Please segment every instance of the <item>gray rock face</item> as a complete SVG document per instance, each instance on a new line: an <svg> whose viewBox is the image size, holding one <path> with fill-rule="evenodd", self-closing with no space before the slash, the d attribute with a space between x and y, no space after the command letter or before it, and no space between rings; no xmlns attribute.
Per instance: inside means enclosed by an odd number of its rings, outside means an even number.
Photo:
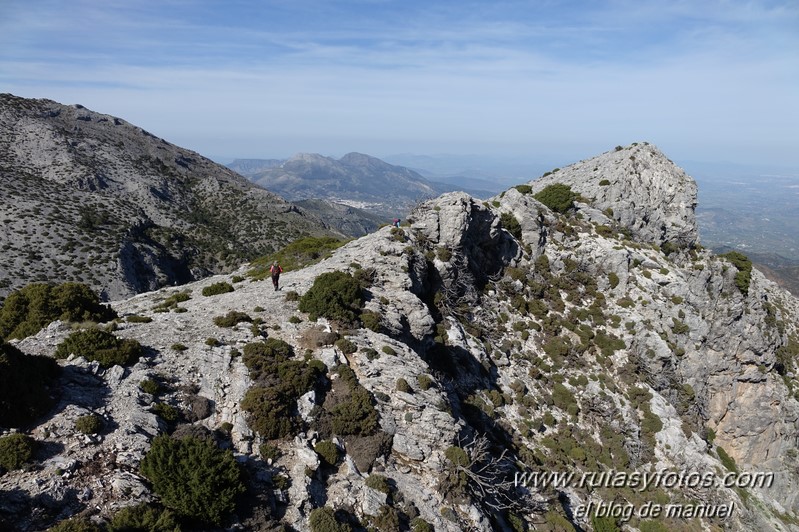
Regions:
<svg viewBox="0 0 799 532"><path fill-rule="evenodd" d="M623 226L629 228L638 239L660 245L668 241L683 246L691 246L699 240L695 212L697 197L696 183L654 146L644 143L615 150L569 166L530 182L534 192L538 192L550 184L559 183L567 184L599 210L613 209L611 217Z"/></svg>
<svg viewBox="0 0 799 532"><path fill-rule="evenodd" d="M269 282L234 282L235 292L202 297L202 287L246 273L244 269L186 285L192 298L180 304L184 312L154 312L155 305L179 290L166 288L112 304L121 315L151 315L152 323L121 323L115 334L147 344L151 353L131 367L104 370L78 356L64 361L64 392L57 409L31 429L31 435L55 451L41 466L0 476L0 519L13 514L24 531L45 528L54 521L93 507L102 519L135 500L158 499L137 470L152 437L168 428L153 411L159 400L195 413L190 430L229 428L229 445L258 485L260 521L234 516L226 526L269 529L279 519L300 531L310 530L310 512L323 505L354 514L366 527L394 510L408 519L417 515L441 531L493 530L523 519L529 527L594 527L591 517L576 513L582 505L625 501L638 510L646 502L698 506L735 504L735 513L725 520L676 516L662 526L738 530L792 530L799 511L796 437L799 420L797 365L790 350L798 335L799 302L753 270L746 294L738 288L735 265L706 251L686 246L666 255L658 245L664 242L694 243L690 207L676 208L664 198L690 197L691 183L645 146L625 151L614 174L611 155L596 165L618 190L635 190L635 200L623 199L608 214L599 195L567 215L556 215L532 197L513 188L487 204L457 192L423 203L402 229L386 227L337 249L331 258L281 276L283 291L275 292ZM217 328L212 319L234 309L263 320L258 333L289 342L301 360L306 354L331 368L346 363L373 398L382 434L373 440L328 436L344 454L336 468L324 467L312 447L322 438L311 425L325 396L336 393L338 376L328 371L328 386L298 398L297 412L307 424L297 436L270 442L282 452L277 460L263 461L258 451L264 440L250 429L240 403L252 381L238 353L256 339L249 323ZM321 273L366 270L365 309L381 317L377 330L310 321L284 293L306 294ZM515 474L557 472L586 475L602 472L698 472L720 482L710 486L661 485L651 489L611 486L513 486ZM71 329L57 322L17 345L27 353L49 355ZM774 473L769 483L735 489L722 483L732 462L742 474ZM102 434L90 437L76 433L73 420L91 410L110 422ZM336 329L358 348L353 353L307 341L327 328ZM171 385L158 399L140 390L142 379L169 377ZM366 485L370 475L383 475L391 487L389 496ZM659 173L630 173L633 154ZM519 223L521 240L509 233L509 214ZM372 444L386 447L365 461L362 452ZM29 508L46 504L58 511L35 515ZM645 212L638 201L661 197ZM640 518L624 525L641 529Z"/></svg>

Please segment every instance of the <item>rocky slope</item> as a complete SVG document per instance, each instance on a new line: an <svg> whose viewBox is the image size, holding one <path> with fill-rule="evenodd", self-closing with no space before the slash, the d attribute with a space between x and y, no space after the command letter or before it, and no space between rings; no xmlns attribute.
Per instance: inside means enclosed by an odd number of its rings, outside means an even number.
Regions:
<svg viewBox="0 0 799 532"><path fill-rule="evenodd" d="M0 193L4 199L0 204L0 280L0 296L33 281L83 281L113 299L234 269L242 262L267 253L302 235L325 233L323 224L270 192L261 189L235 173L191 151L173 145L121 119L88 110L81 105L64 105L48 100L30 100L3 93L0 97Z"/></svg>
<svg viewBox="0 0 799 532"><path fill-rule="evenodd" d="M28 471L10 471L0 478L0 518L30 531L81 512L99 521L131 503L156 498L137 468L154 435L173 428L156 414L155 402L172 404L190 425L216 429L247 470L252 488L225 526L265 530L284 522L297 530L311 530L314 507L335 508L337 519L385 530L421 525L420 518L438 530L799 530L797 422L795 343L799 302L753 269L744 289L735 264L696 246L694 183L651 145L633 145L560 170L545 182L570 183L582 196L572 211L557 215L528 192L544 188L537 180L482 203L463 193L449 193L419 206L404 229L385 228L350 243L319 264L282 275L283 291L227 274L113 303L120 316L147 316L152 322L124 321L117 326L117 336L137 339L150 349L135 365L104 370L76 355L64 362L63 393L55 410L28 429L44 449ZM241 403L253 382L239 353L264 336L287 341L298 355L326 364L326 387L312 389L295 403L304 425L290 436L268 442L282 452L275 460L261 454L264 438L250 427ZM364 327L340 327L299 311L294 293L304 295L322 273L350 271L366 285ZM358 384L371 393L380 431L366 436L332 433L323 423L330 401L340 401L348 378L339 365L350 367ZM28 354L51 355L71 329L58 322L16 345ZM514 475L551 472L577 475L561 485L514 485ZM106 428L96 437L76 432L75 418L90 411L103 416ZM345 454L335 467L325 466L312 446L329 437ZM219 327L212 318L239 310L262 323ZM235 292L205 297L201 289L219 281L232 281ZM184 289L191 298L165 312L155 310L165 299ZM168 384L157 399L139 386L147 378ZM747 476L728 476L734 467L741 474L773 474L759 487ZM610 482L592 475L603 471L622 474ZM332 343L331 327L350 342ZM717 485L730 478L742 481L740 487ZM642 475L661 475L642 485Z"/></svg>

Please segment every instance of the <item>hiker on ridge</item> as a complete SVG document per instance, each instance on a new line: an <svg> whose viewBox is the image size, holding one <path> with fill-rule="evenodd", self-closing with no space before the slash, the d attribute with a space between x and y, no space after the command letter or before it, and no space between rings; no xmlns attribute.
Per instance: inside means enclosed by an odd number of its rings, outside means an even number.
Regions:
<svg viewBox="0 0 799 532"><path fill-rule="evenodd" d="M279 277L283 270L281 266L280 266L276 260L270 268L271 276L275 291L279 290Z"/></svg>

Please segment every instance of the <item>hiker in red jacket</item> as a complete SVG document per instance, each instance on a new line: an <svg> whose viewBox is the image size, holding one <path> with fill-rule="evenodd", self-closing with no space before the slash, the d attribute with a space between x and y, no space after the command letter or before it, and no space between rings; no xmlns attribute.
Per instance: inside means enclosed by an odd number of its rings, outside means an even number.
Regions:
<svg viewBox="0 0 799 532"><path fill-rule="evenodd" d="M281 266L280 266L276 260L270 268L271 276L275 291L279 290L279 277L283 270Z"/></svg>

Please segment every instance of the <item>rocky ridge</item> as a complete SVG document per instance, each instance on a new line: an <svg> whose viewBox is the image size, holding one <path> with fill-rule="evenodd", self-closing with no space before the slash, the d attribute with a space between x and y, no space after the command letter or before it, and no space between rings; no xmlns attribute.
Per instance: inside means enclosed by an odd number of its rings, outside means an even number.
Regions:
<svg viewBox="0 0 799 532"><path fill-rule="evenodd" d="M557 215L525 190L513 188L485 203L457 192L421 204L403 229L385 228L347 244L321 263L283 275L279 293L267 282L236 281L245 270L112 303L120 316L151 316L151 323L120 322L116 335L138 339L151 350L132 367L103 370L77 356L65 362L65 393L55 411L29 432L52 451L31 471L10 471L0 478L0 517L15 516L29 530L82 511L105 519L118 508L153 496L136 468L152 437L168 427L153 411L153 397L138 386L145 377L171 381L164 400L183 410L188 421L214 430L229 422L229 444L267 495L259 504L242 505L229 524L265 530L279 521L307 531L312 508L326 506L343 511L366 525L392 509L410 518L414 513L439 530L488 530L529 526L539 530L587 529L797 530L797 403L795 365L783 353L791 337L796 337L799 302L753 269L746 294L736 285L736 268L728 261L696 246L693 183L652 146L639 144L558 171L548 182L570 183L582 196L573 212ZM382 432L390 439L390 448L363 464L354 439L335 438L347 455L335 471L325 471L312 447L318 436L310 429L276 443L284 453L274 462L258 456L261 437L250 429L240 403L251 382L237 351L256 340L252 333L281 339L325 363L335 387L334 366L345 363L374 397ZM722 479L732 459L741 472L774 472L773 482L766 487L662 486L639 491L628 486L501 487L485 494L474 476L459 490L447 482L453 469L452 446L472 451L485 442L489 457L477 465L494 466L496 485L520 472L697 471ZM305 294L320 274L332 271L369 272L365 308L380 317L379 328L338 329L358 350L345 354L341 347L308 341L336 324L310 322L287 293ZM735 504L731 517L592 518L579 515L579 508L616 501L637 509L648 503L707 506ZM58 322L16 345L26 353L49 355L71 331ZM74 431L74 418L90 410L104 416L110 429L90 438ZM257 332L246 322L229 329L215 326L212 319L234 309L264 320ZM153 308L178 291L190 293L183 312L155 312ZM300 415L312 427L318 395L310 393L298 401ZM207 297L200 295L203 288L220 281L232 282L235 292ZM392 480L390 497L368 485L369 472ZM602 177L586 185L575 176L586 171ZM629 173L632 155L647 169ZM279 476L291 479L287 489L277 489Z"/></svg>
<svg viewBox="0 0 799 532"><path fill-rule="evenodd" d="M121 119L92 111L80 105L64 105L48 100L32 100L6 94L0 95L0 193L6 200L0 203L0 279L0 296L33 281L83 281L111 300L197 279L210 274L233 270L242 262L270 252L305 234L331 234L318 219L231 171L194 152L176 146Z"/></svg>

